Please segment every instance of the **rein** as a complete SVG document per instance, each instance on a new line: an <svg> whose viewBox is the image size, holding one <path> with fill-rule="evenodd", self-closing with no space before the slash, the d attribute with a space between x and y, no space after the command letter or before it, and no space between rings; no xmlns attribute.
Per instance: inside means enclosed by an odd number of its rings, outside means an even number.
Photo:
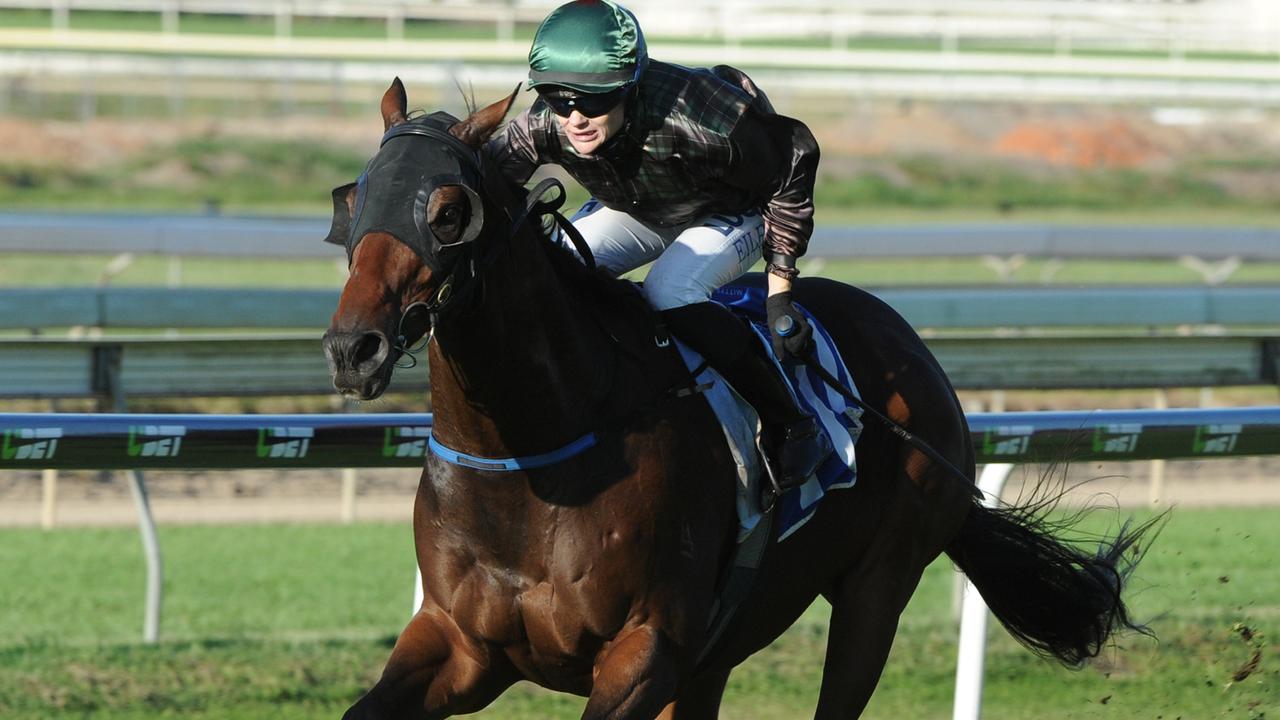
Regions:
<svg viewBox="0 0 1280 720"><path fill-rule="evenodd" d="M869 414L901 439L924 454L932 461L966 483L972 483L972 479L925 441L885 415L871 407L854 393L821 365L811 351L802 357L803 362L823 380L826 384L864 412ZM974 485L976 493L980 493Z"/></svg>
<svg viewBox="0 0 1280 720"><path fill-rule="evenodd" d="M527 197L524 210L512 222L509 236L514 237L516 230L531 216L538 218L551 215L559 228L570 240L588 268L594 272L597 266L593 253L578 229L559 211L568 196L563 185L557 178L546 178L533 188ZM542 197L549 194L553 189L559 196L543 202Z"/></svg>

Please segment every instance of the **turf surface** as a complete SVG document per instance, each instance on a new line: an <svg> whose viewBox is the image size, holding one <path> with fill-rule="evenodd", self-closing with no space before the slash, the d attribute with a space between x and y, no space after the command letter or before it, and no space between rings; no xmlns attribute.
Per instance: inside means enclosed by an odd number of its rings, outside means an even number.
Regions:
<svg viewBox="0 0 1280 720"><path fill-rule="evenodd" d="M398 525L362 524L347 526L278 525L162 528L167 573L162 642L157 648L139 645L144 570L136 533L126 530L0 530L0 718L291 718L336 717L377 675L395 635L408 617L412 572L409 531ZM1280 573L1274 567L1280 532L1274 509L1224 510L1177 510L1134 580L1130 597L1138 617L1148 618L1161 641L1129 636L1078 673L1038 660L994 628L987 668L985 718L1260 718L1280 716L1280 669L1269 654L1267 639L1280 615ZM950 614L952 569L943 561L931 567L906 614L889 664L867 718L941 718L950 716L956 630ZM794 718L812 714L820 676L827 608L819 602L782 638L734 673L722 718ZM510 718L577 718L583 702L523 685L513 689L481 717Z"/></svg>

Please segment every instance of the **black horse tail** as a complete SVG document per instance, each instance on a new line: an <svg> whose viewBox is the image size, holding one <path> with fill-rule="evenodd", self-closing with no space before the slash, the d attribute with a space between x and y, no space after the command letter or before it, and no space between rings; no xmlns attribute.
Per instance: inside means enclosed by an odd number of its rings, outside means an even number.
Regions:
<svg viewBox="0 0 1280 720"><path fill-rule="evenodd" d="M1157 535L1167 515L1163 513L1137 525L1127 521L1113 537L1092 538L1098 545L1091 553L1058 538L1071 534L1087 512L1082 511L1064 519L1049 518L1063 494L1059 492L1048 498L1015 507L986 508L976 500L958 535L946 551L957 567L974 583L994 615L1015 638L1042 657L1053 658L1073 668L1098 654L1115 631L1128 629L1152 636L1150 629L1133 621L1122 597L1130 575L1143 556L1151 538L1143 540L1154 528Z"/></svg>

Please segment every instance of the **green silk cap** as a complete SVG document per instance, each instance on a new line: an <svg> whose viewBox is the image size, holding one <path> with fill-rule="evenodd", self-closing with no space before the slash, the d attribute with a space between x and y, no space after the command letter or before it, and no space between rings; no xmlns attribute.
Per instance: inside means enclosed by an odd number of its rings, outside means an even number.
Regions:
<svg viewBox="0 0 1280 720"><path fill-rule="evenodd" d="M576 0L556 8L538 27L529 55L529 88L552 85L561 86L585 93L601 93L611 91L636 81L648 63L647 47L640 26L631 11L609 0Z"/></svg>

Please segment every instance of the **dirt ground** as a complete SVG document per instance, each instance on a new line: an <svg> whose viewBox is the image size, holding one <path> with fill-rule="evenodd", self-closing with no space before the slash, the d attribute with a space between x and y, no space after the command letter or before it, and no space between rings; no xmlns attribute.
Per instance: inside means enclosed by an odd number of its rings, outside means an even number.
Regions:
<svg viewBox="0 0 1280 720"><path fill-rule="evenodd" d="M340 471L311 470L307 471L157 472L144 475L155 517L160 525L275 522L340 522L342 517ZM1280 458L1243 458L1226 460L1168 462L1165 467L1163 491L1156 506L1280 506ZM57 483L56 524L60 526L129 526L137 523L137 513L125 473L62 472ZM1151 462L1127 463L1080 463L1068 469L1067 484L1082 483L1068 494L1069 504L1091 501L1131 508L1151 506ZM355 520L409 522L419 472L411 469L380 469L359 471L354 512ZM0 527L33 527L41 524L43 502L41 475L36 472L16 471L0 474ZM1036 479L1044 468L1030 466L1016 470L1003 496L1015 502L1025 482Z"/></svg>
<svg viewBox="0 0 1280 720"><path fill-rule="evenodd" d="M823 172L833 177L877 171L879 161L922 154L1016 165L1024 171L1101 168L1169 172L1181 163L1213 158L1212 167L1200 168L1233 195L1252 198L1273 197L1280 191L1280 178L1258 159L1280 155L1280 113L1232 108L1186 110L1177 108L1036 104L935 102L794 96L779 110L803 118L816 134L823 151ZM316 141L365 153L374 150L380 125L372 102L367 113L341 116L299 114L279 117L235 115L205 118L94 118L80 121L0 117L0 147L6 148L0 165L58 166L81 172L121 167L150 151L170 147L183 140L221 137ZM152 169L164 183L180 179L185 168L159 166Z"/></svg>

